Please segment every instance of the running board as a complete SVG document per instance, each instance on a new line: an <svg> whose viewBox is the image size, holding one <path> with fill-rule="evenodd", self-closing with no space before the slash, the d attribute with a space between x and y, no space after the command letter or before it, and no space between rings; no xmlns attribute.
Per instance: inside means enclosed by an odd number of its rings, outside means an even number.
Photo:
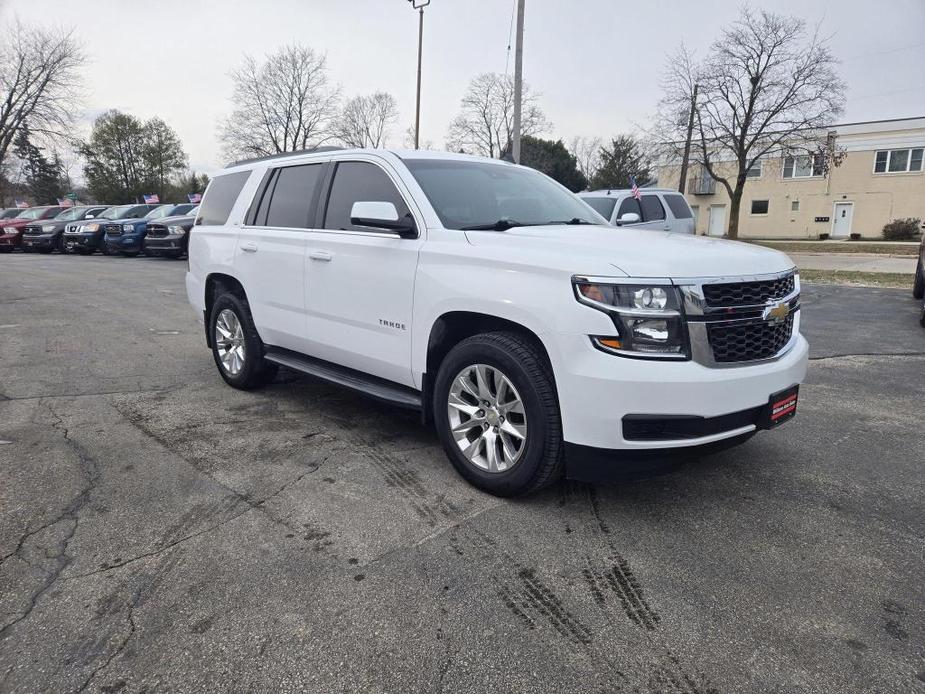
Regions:
<svg viewBox="0 0 925 694"><path fill-rule="evenodd" d="M422 406L422 398L420 392L404 386L345 367L306 356L283 348L267 347L265 355L266 360L318 379L358 391L378 400L404 408L421 410Z"/></svg>

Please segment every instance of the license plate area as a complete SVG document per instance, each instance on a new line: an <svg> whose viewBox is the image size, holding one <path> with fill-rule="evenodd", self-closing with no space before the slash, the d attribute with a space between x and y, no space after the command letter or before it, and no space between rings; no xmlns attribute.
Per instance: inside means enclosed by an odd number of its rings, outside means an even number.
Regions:
<svg viewBox="0 0 925 694"><path fill-rule="evenodd" d="M798 402L799 385L771 395L762 417L762 428L769 429L778 426L791 419L796 415Z"/></svg>

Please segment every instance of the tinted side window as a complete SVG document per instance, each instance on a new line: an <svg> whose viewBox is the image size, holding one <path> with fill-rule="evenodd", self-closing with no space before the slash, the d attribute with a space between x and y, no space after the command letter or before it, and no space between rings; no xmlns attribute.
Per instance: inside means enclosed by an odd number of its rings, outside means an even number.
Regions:
<svg viewBox="0 0 925 694"><path fill-rule="evenodd" d="M680 195L665 195L664 198L673 215L677 219L683 219L692 218L692 214L686 200Z"/></svg>
<svg viewBox="0 0 925 694"><path fill-rule="evenodd" d="M634 213L639 215L641 221L643 217L639 202L633 197L628 197L622 201L618 212L617 221L624 215L628 213Z"/></svg>
<svg viewBox="0 0 925 694"><path fill-rule="evenodd" d="M643 219L647 222L652 221L663 220L666 218L664 209L658 197L654 195L643 195L641 204L643 211Z"/></svg>
<svg viewBox="0 0 925 694"><path fill-rule="evenodd" d="M395 205L399 218L411 214L399 192L386 174L376 165L365 162L342 162L337 165L327 203L324 228L331 229L373 231L367 227L354 227L349 220L354 201L362 201L391 202Z"/></svg>
<svg viewBox="0 0 925 694"><path fill-rule="evenodd" d="M237 198L250 175L250 170L214 177L210 182L202 202L197 222L208 226L225 224Z"/></svg>
<svg viewBox="0 0 925 694"><path fill-rule="evenodd" d="M281 168L277 174L267 212L266 225L274 227L307 228L311 226L309 216L316 188L321 177L324 164L311 164ZM258 210L257 224L261 224L260 210ZM264 201L270 196L265 194Z"/></svg>

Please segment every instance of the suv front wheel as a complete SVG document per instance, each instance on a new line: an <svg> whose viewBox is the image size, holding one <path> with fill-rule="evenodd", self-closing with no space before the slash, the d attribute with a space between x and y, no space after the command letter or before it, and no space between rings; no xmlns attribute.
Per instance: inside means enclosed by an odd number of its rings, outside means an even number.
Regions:
<svg viewBox="0 0 925 694"><path fill-rule="evenodd" d="M449 352L439 369L434 387L433 412L438 434L447 456L460 474L475 486L498 496L513 496L533 492L561 478L564 463L561 424L555 384L545 356L532 341L516 333L492 332L473 336L461 342Z"/></svg>
<svg viewBox="0 0 925 694"><path fill-rule="evenodd" d="M228 292L219 296L214 302L210 316L209 327L214 360L223 379L233 387L245 390L254 389L271 382L279 367L264 360L264 346L257 332L246 300Z"/></svg>

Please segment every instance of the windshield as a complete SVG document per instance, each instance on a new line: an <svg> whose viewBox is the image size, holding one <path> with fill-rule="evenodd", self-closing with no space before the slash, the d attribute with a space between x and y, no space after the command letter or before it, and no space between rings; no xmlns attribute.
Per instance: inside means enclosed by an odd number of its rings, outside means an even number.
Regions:
<svg viewBox="0 0 925 694"><path fill-rule="evenodd" d="M167 205L163 205L152 210L145 215L144 218L149 220L162 218L170 215L175 206Z"/></svg>
<svg viewBox="0 0 925 694"><path fill-rule="evenodd" d="M73 221L82 219L86 208L74 208L68 209L62 212L55 217L55 221Z"/></svg>
<svg viewBox="0 0 925 694"><path fill-rule="evenodd" d="M119 206L114 206L106 209L96 218L109 219L119 219L124 218L126 213L135 208L133 205L123 205Z"/></svg>
<svg viewBox="0 0 925 694"><path fill-rule="evenodd" d="M18 217L20 212L20 208L9 208L0 212L0 219L10 219Z"/></svg>
<svg viewBox="0 0 925 694"><path fill-rule="evenodd" d="M200 206L196 205L186 214L189 216L195 217L198 213Z"/></svg>
<svg viewBox="0 0 925 694"><path fill-rule="evenodd" d="M586 223L603 225L607 223L576 197L544 175L532 169L515 167L507 164L459 160L411 159L404 162L425 193L446 229L494 228L502 220L510 223L502 227L542 225L556 223Z"/></svg>
<svg viewBox="0 0 925 694"><path fill-rule="evenodd" d="M582 197L581 199L601 215L607 219L610 220L616 204L616 198L612 197Z"/></svg>
<svg viewBox="0 0 925 694"><path fill-rule="evenodd" d="M18 217L19 219L36 220L42 218L43 214L45 214L48 208L34 208L23 211Z"/></svg>

